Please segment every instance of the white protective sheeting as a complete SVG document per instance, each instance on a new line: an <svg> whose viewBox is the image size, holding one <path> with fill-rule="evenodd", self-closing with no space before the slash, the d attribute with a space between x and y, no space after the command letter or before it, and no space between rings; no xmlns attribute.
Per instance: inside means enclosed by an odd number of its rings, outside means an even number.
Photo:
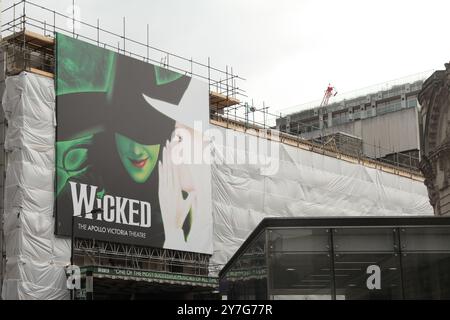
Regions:
<svg viewBox="0 0 450 320"><path fill-rule="evenodd" d="M2 299L67 299L69 293L66 286L65 266L70 263L70 240L55 237L54 232L53 203L54 199L55 127L55 102L54 83L52 79L24 72L17 76L8 77L2 103L8 124L5 139L5 147L7 154L7 163L5 185L5 195L4 228L6 248L6 270L2 293Z"/></svg>
<svg viewBox="0 0 450 320"><path fill-rule="evenodd" d="M274 143L276 152L270 158L275 165L278 158L278 170L273 174L268 175L261 172L261 164L237 164L221 159L234 153L242 161L253 157L248 151L249 146L259 145L254 141L249 141L249 135L246 135L245 143L234 143L241 140L244 133L234 132L235 137L215 144L215 153L218 159L212 166L212 184L214 231L214 253L211 259L212 267L216 266L220 269L231 257L263 218L268 217L366 216L433 215L433 210L429 202L426 188L422 182L373 169L279 143ZM222 132L221 136L226 138L227 129L215 127ZM255 153L268 155L268 152L257 151Z"/></svg>

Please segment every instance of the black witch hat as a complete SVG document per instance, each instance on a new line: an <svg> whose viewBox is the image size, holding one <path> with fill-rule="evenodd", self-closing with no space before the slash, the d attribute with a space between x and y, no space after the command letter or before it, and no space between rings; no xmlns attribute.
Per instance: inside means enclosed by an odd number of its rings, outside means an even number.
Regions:
<svg viewBox="0 0 450 320"><path fill-rule="evenodd" d="M57 141L72 140L88 133L96 133L104 130L104 121L107 108L107 103L106 94L102 92L81 92L57 96Z"/></svg>
<svg viewBox="0 0 450 320"><path fill-rule="evenodd" d="M116 61L116 67L113 87L108 96L109 102L108 119L109 129L121 134L142 144L148 145L155 144L162 144L169 139L175 125L175 120L167 116L155 108L145 100L144 95L157 100L168 102L173 105L177 105L181 100L187 89L191 79L188 77L126 56L118 55Z"/></svg>

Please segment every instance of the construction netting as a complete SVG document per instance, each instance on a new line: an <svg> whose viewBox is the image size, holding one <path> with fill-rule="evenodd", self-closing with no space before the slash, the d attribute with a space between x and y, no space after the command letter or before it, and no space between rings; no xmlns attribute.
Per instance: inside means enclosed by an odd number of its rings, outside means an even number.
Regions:
<svg viewBox="0 0 450 320"><path fill-rule="evenodd" d="M268 217L366 216L388 216L433 215L433 210L429 202L427 190L422 181L415 180L324 155L284 144L275 142L266 147L257 149L254 145L259 145L261 141L247 134L235 131L232 137L214 144L217 157L231 158L230 153L234 155L235 161L216 161L212 169L212 186L214 233L214 253L211 260L212 266L218 266L218 269L226 263L263 218ZM255 161L251 164L243 159L257 159L263 155L263 161ZM224 137L229 129L218 128ZM276 170L261 170L270 166ZM235 143L244 139L246 143Z"/></svg>
<svg viewBox="0 0 450 320"><path fill-rule="evenodd" d="M53 211L55 159L54 145L55 141L55 93L52 79L24 72L19 75L7 78L2 104L8 124L5 136L5 148L7 160L4 201L4 228L6 251L6 266L2 294L3 299L65 299L69 297L66 285L66 276L64 266L68 265L70 260L70 240L55 237Z"/></svg>

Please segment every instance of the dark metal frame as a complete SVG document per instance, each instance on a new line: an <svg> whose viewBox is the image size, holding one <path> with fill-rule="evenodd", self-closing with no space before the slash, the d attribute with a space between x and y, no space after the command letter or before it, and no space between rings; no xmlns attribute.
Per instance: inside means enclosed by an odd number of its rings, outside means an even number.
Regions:
<svg viewBox="0 0 450 320"><path fill-rule="evenodd" d="M75 238L74 244L74 261L78 258L88 259L87 263L77 264L81 266L86 265L108 266L113 267L119 265L126 268L161 271L169 271L173 268L181 268L191 271L181 273L196 275L207 275L209 266L209 255L205 254L179 251L159 248L142 247L132 245L92 240L94 239L83 239ZM142 267L146 264L154 266L154 269Z"/></svg>
<svg viewBox="0 0 450 320"><path fill-rule="evenodd" d="M411 217L347 217L321 217L311 218L307 217L289 218L265 218L260 223L248 237L234 255L220 271L219 276L222 277L240 257L259 235L269 229L282 228L336 228L353 227L380 228L384 227L388 228L415 227L450 226L450 217L421 216Z"/></svg>
<svg viewBox="0 0 450 320"><path fill-rule="evenodd" d="M221 281L243 256L248 254L247 249L264 233L266 237L265 248L265 254L267 273L267 299L271 299L271 295L273 286L273 279L270 261L271 261L271 233L276 230L311 228L324 229L328 234L329 243L328 250L328 255L330 258L330 271L332 275L331 288L331 299L335 301L336 297L335 257L340 253L336 253L336 247L334 244L334 237L333 233L343 228L366 228L364 229L383 228L392 229L394 245L393 254L398 257L398 261L400 268L399 273L401 282L404 283L403 257L407 255L401 246L401 234L404 228L450 227L450 217L436 217L424 216L422 217L338 217L304 218L267 218L263 220L224 267L219 274ZM403 287L401 290L401 298L405 300L405 292Z"/></svg>

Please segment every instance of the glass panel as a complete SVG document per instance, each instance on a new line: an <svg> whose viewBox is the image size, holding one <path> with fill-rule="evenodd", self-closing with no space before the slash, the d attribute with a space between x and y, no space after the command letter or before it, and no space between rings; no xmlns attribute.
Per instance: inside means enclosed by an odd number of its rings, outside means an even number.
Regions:
<svg viewBox="0 0 450 320"><path fill-rule="evenodd" d="M337 298L348 300L357 300L362 299L366 300L375 299L381 299L385 300L402 298L400 259L399 254L379 253L372 253L365 253L335 254L335 259L334 263L336 292Z"/></svg>
<svg viewBox="0 0 450 320"><path fill-rule="evenodd" d="M321 253L316 254L308 253L275 253L270 256L270 266L272 281L272 285L270 294L272 299L286 299L289 295L290 299L303 300L332 299L332 283L331 260L330 255Z"/></svg>
<svg viewBox="0 0 450 320"><path fill-rule="evenodd" d="M408 98L408 107L417 107L417 103L418 103L417 99L414 98L410 100Z"/></svg>
<svg viewBox="0 0 450 320"><path fill-rule="evenodd" d="M416 227L414 228L401 228L401 239L402 251L433 251L450 250L450 227Z"/></svg>
<svg viewBox="0 0 450 320"><path fill-rule="evenodd" d="M360 252L358 251L367 252L367 251L374 252L392 252L398 247L395 247L395 239L396 229L392 228L347 228L345 229L333 229L333 235L334 249L336 253L341 252Z"/></svg>
<svg viewBox="0 0 450 320"><path fill-rule="evenodd" d="M305 252L329 252L329 234L328 229L316 228L312 228L308 229L304 228L294 228L290 229L269 229L270 239L270 252L296 252L300 251Z"/></svg>
<svg viewBox="0 0 450 320"><path fill-rule="evenodd" d="M266 232L264 231L261 235L254 240L235 261L228 271L224 276L223 286L226 288L228 299L251 300L256 300L267 299L267 276L266 253Z"/></svg>
<svg viewBox="0 0 450 320"><path fill-rule="evenodd" d="M404 285L405 299L450 299L450 253L408 253L403 255L402 260L403 267Z"/></svg>
<svg viewBox="0 0 450 320"><path fill-rule="evenodd" d="M267 300L267 279L249 279L244 281L243 280L231 281L227 281L227 300Z"/></svg>

